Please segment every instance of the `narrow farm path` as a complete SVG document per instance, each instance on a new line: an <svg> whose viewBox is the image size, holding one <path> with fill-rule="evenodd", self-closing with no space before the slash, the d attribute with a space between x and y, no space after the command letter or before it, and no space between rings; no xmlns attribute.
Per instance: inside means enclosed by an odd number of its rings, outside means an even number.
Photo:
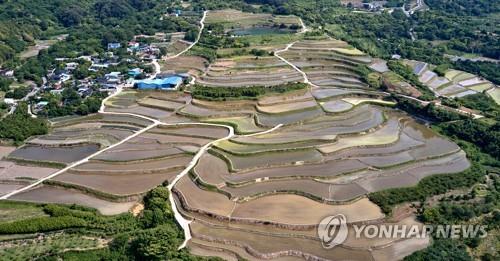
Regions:
<svg viewBox="0 0 500 261"><path fill-rule="evenodd" d="M208 13L208 9L207 11L204 11L203 15L200 21L200 29L197 36L195 41L185 49L177 54L166 58L164 59L171 59L176 58L182 55L188 51L198 43L201 37L202 31L203 31L205 26L204 22Z"/></svg>
<svg viewBox="0 0 500 261"><path fill-rule="evenodd" d="M292 47L296 42L296 41L287 45L284 49L278 50L274 52L274 55L281 60L286 63L302 75L304 79L304 83L308 84L314 87L318 87L318 86L310 82L306 73L292 63L287 60L281 56L279 54L283 52L288 51L290 47Z"/></svg>
<svg viewBox="0 0 500 261"><path fill-rule="evenodd" d="M306 26L302 19L302 18L299 17L299 21L302 28L300 32L297 33L305 33L310 31L311 29Z"/></svg>
<svg viewBox="0 0 500 261"><path fill-rule="evenodd" d="M289 61L280 55L280 53L287 51L291 47L297 42L293 42L289 44L283 49L275 51L274 55L281 60L289 65L303 76L304 80L303 82L313 87L320 88L320 87L311 82L310 81L306 73ZM484 116L480 114L473 113L459 109L446 106L438 102L439 103L435 103L436 105L437 106L442 107L446 109L451 110L464 115L469 115L473 117L475 119L483 118ZM424 101L417 98L405 95L399 94L393 94L397 96L402 97L416 101L425 106L429 104L431 102L429 101ZM389 95L391 95L391 93L385 92L380 92Z"/></svg>

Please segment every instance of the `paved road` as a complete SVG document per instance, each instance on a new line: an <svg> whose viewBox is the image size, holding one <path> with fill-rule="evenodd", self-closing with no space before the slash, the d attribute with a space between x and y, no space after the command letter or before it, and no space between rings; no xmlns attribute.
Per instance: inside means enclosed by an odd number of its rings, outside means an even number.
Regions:
<svg viewBox="0 0 500 261"><path fill-rule="evenodd" d="M158 59L153 59L152 64L154 68L154 73L147 79L151 80L155 79L157 75L161 72L161 68L157 60Z"/></svg>

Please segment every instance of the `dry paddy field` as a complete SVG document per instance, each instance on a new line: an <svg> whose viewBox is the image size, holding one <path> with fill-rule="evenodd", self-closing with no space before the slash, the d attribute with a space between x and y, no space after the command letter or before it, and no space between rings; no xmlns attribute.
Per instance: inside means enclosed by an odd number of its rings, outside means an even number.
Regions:
<svg viewBox="0 0 500 261"><path fill-rule="evenodd" d="M300 25L299 17L293 16L284 16L261 13L251 13L230 9L224 10L216 10L209 12L205 22L208 24L219 24L223 25L226 31L238 35L261 34L280 33L293 32L288 30L280 29L279 25L283 24L288 27L292 25Z"/></svg>
<svg viewBox="0 0 500 261"><path fill-rule="evenodd" d="M188 73L192 75L196 75L197 76L202 75L208 65L208 61L202 57L196 56L183 55L175 58L170 58L163 60L159 61L160 66L162 72L168 71L172 71L178 73Z"/></svg>
<svg viewBox="0 0 500 261"><path fill-rule="evenodd" d="M109 112L128 113L132 113L163 120L172 116L174 112L182 108L190 101L191 97L181 92L171 92L147 91L127 90L114 97L107 101L106 105Z"/></svg>

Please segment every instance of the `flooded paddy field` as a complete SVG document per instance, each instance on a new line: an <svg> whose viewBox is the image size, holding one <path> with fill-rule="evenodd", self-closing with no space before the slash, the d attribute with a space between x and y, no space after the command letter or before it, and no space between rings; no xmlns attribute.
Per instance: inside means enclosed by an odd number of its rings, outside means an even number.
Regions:
<svg viewBox="0 0 500 261"><path fill-rule="evenodd" d="M220 149L226 152L237 155L245 155L276 151L289 151L310 148L327 143L329 141L318 140L314 141L298 142L294 142L279 144L263 144L241 143L236 142L232 141L226 140L224 141L216 142L215 146Z"/></svg>
<svg viewBox="0 0 500 261"><path fill-rule="evenodd" d="M236 133L241 134L247 134L259 132L264 131L265 129L256 125L255 120L253 116L242 116L238 117L236 117L218 118L205 120L210 123L215 123L224 124L230 126L234 126L235 130Z"/></svg>
<svg viewBox="0 0 500 261"><path fill-rule="evenodd" d="M229 193L234 198L242 200L253 197L279 192L304 194L324 199L329 199L330 197L329 189L331 185L326 183L316 182L318 181L297 179L295 180L283 180L269 181L258 183L252 183L248 185L240 186L237 187L227 186L220 189Z"/></svg>
<svg viewBox="0 0 500 261"><path fill-rule="evenodd" d="M258 106L257 109L259 112L264 113L271 114L290 113L294 111L298 111L309 110L318 106L318 104L313 100L309 101L299 101L291 103L272 105L262 106Z"/></svg>
<svg viewBox="0 0 500 261"><path fill-rule="evenodd" d="M322 160L322 156L317 150L313 149L307 149L294 151L274 152L270 152L261 154L240 156L230 154L216 149L211 149L215 153L221 155L228 160L231 164L232 169L237 170L242 170L253 169L261 167L266 167L287 165L300 164L307 162L318 162Z"/></svg>
<svg viewBox="0 0 500 261"><path fill-rule="evenodd" d="M245 109L233 108L233 110L223 110L211 109L203 107L198 106L193 104L189 104L180 110L181 115L184 115L189 117L200 118L212 118L229 117L238 116L251 115L254 113L254 109Z"/></svg>
<svg viewBox="0 0 500 261"><path fill-rule="evenodd" d="M258 124L269 127L275 126L279 124L289 125L290 124L297 124L303 121L317 117L322 115L325 113L321 109L317 107L313 107L312 109L300 111L292 112L284 114L268 114L258 113L257 118Z"/></svg>
<svg viewBox="0 0 500 261"><path fill-rule="evenodd" d="M94 144L86 144L78 146L61 147L43 146L26 145L19 148L10 154L9 153L9 157L12 158L30 161L54 162L63 163L70 163L79 160L88 156L98 151L101 146Z"/></svg>
<svg viewBox="0 0 500 261"><path fill-rule="evenodd" d="M54 127L60 127L67 126L75 124L84 123L94 123L98 122L103 123L111 123L126 124L135 126L140 127L144 127L150 125L151 121L136 116L124 115L102 114L94 114L86 116L76 117L60 120L54 123Z"/></svg>
<svg viewBox="0 0 500 261"><path fill-rule="evenodd" d="M210 139L184 136L174 135L160 134L152 132L148 132L140 136L146 142L152 143L169 144L175 143L180 144L193 145L198 146L202 146L207 143L211 141Z"/></svg>
<svg viewBox="0 0 500 261"><path fill-rule="evenodd" d="M369 165L363 163L357 160L351 160L343 160L322 162L318 161L311 161L307 164L300 163L296 164L288 164L289 166L266 168L263 167L270 167L265 165L260 166L261 168L250 171L240 172L236 175L233 175L226 177L227 181L233 183L240 183L251 182L260 179L267 179L290 178L297 177L320 178L331 178L339 175L361 170L368 168Z"/></svg>
<svg viewBox="0 0 500 261"><path fill-rule="evenodd" d="M168 145L166 146L157 146L150 149L132 148L119 150L107 151L98 155L95 159L103 161L113 161L115 162L120 161L124 162L131 161L137 161L150 159L163 158L174 155L184 153L185 151L179 148Z"/></svg>
<svg viewBox="0 0 500 261"><path fill-rule="evenodd" d="M353 105L347 102L340 100L334 100L323 103L321 103L321 105L326 112L336 113L348 111L354 107Z"/></svg>
<svg viewBox="0 0 500 261"><path fill-rule="evenodd" d="M163 110L172 111L179 109L185 105L185 103L183 102L174 101L159 99L151 97L146 97L148 98L141 99L138 103L146 107L150 107L159 109Z"/></svg>
<svg viewBox="0 0 500 261"><path fill-rule="evenodd" d="M110 108L106 110L111 112L126 113L133 113L157 119L162 119L170 116L171 112L166 110L160 109L156 107L137 106L126 108Z"/></svg>
<svg viewBox="0 0 500 261"><path fill-rule="evenodd" d="M380 129L368 134L350 137L348 137L341 139L335 144L322 147L319 149L321 152L326 154L336 152L347 148L361 146L373 146L380 145L389 144L393 143L397 141L399 137L400 125L400 120L392 118L388 121L386 125L381 128Z"/></svg>
<svg viewBox="0 0 500 261"><path fill-rule="evenodd" d="M368 91L352 89L330 88L316 88L312 90L312 93L315 98L319 100L324 100L334 98L343 97L351 95L362 95L379 94L377 93Z"/></svg>

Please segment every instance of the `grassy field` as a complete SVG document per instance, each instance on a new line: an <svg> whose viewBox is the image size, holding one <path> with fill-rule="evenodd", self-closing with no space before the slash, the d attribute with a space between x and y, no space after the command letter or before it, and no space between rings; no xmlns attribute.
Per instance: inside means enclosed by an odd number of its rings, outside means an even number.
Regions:
<svg viewBox="0 0 500 261"><path fill-rule="evenodd" d="M104 247L103 241L96 238L86 237L76 234L66 234L58 233L60 234L47 235L40 237L29 239L24 239L11 242L5 244L4 247L0 247L0 255L3 260L32 260L47 254L48 253L58 253L73 250L86 250Z"/></svg>
<svg viewBox="0 0 500 261"><path fill-rule="evenodd" d="M14 202L0 201L0 222L7 222L17 220L31 218L36 217L47 216L37 205L33 204L20 203Z"/></svg>
<svg viewBox="0 0 500 261"><path fill-rule="evenodd" d="M496 103L500 105L500 88L495 88L487 93L490 95L488 96L492 97L492 98Z"/></svg>

